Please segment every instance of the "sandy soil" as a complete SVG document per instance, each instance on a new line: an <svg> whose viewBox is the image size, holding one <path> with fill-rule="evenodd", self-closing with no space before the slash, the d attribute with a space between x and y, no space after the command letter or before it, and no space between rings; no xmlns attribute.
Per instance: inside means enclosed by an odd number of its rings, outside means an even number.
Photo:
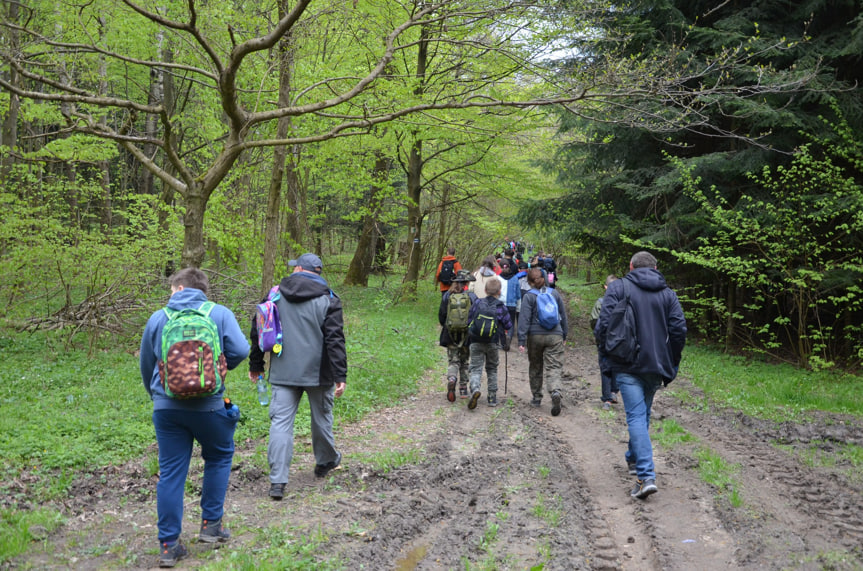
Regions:
<svg viewBox="0 0 863 571"><path fill-rule="evenodd" d="M340 557L345 569L621 569L625 570L802 569L863 569L863 480L841 461L830 467L810 467L804 460L814 447L827 454L840 443L863 445L861 421L826 415L810 424L776 424L699 405L699 398L675 398L682 392L698 397L698 390L682 378L657 395L653 419L674 419L698 441L655 451L659 492L643 501L628 496L634 478L628 475L623 457L627 437L622 404L603 412L599 400L599 377L594 347L585 341L566 349L564 411L552 418L549 397L540 408L530 407L526 356L511 351L505 372L502 352L500 379L508 378L508 391L497 408L487 408L484 397L475 411L467 411L466 400L446 402L442 375L424 380L422 392L401 406L376 413L357 425L341 426L336 436L344 457L343 466L324 479L315 479L311 453L298 453L284 502L269 501L267 474L251 462L252 452L261 442L239 443L227 503L226 525L235 532L231 542L213 554L212 547L191 543L191 556L176 568L193 568L224 557L257 539L254 530L275 525L325 536L321 557ZM155 483L138 464L101 471L78 483L64 506L69 522L12 564L12 568L141 569L155 567ZM738 464L740 508L729 505L730 490L716 490L698 478L696 449L707 446L730 464ZM184 540L194 540L197 495L188 492ZM373 457L412 456L418 461L385 471Z"/></svg>

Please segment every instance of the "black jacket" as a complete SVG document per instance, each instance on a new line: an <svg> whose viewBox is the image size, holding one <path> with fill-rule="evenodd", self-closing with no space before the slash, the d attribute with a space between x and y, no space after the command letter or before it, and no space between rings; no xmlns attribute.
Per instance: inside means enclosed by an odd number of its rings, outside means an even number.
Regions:
<svg viewBox="0 0 863 571"><path fill-rule="evenodd" d="M638 360L630 366L612 362L613 373L629 373L634 375L659 374L666 383L674 379L677 373L686 339L687 329L684 314L676 293L667 286L664 276L654 268L636 268L621 279L611 283L605 293L598 321L594 332L599 345L603 347L609 316L616 305L625 299L623 279L638 287L629 287L630 302L635 312L640 350Z"/></svg>

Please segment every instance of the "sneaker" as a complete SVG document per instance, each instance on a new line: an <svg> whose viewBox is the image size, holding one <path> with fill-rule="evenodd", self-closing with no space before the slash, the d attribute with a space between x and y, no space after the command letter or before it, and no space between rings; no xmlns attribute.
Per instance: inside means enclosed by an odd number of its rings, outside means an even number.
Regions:
<svg viewBox="0 0 863 571"><path fill-rule="evenodd" d="M635 486L630 493L633 498L644 499L650 495L659 491L653 479L646 479L644 480L636 480Z"/></svg>
<svg viewBox="0 0 863 571"><path fill-rule="evenodd" d="M542 399L540 398L533 398L530 403L532 407L540 407Z"/></svg>
<svg viewBox="0 0 863 571"><path fill-rule="evenodd" d="M459 390L459 394L461 399L467 399L469 395L468 393L468 389L467 385L460 385Z"/></svg>
<svg viewBox="0 0 863 571"><path fill-rule="evenodd" d="M456 377L448 377L447 388L447 400L450 402L454 402L456 399L455 391L456 381Z"/></svg>
<svg viewBox="0 0 863 571"><path fill-rule="evenodd" d="M200 542L208 543L227 542L230 537L230 532L222 527L221 519L217 520L203 520L201 526L199 537Z"/></svg>
<svg viewBox="0 0 863 571"><path fill-rule="evenodd" d="M552 404L551 413L552 416L558 416L561 411L561 396L558 391L554 391L551 396L552 400Z"/></svg>
<svg viewBox="0 0 863 571"><path fill-rule="evenodd" d="M631 461L627 460L627 464L628 472L631 475L637 475L636 464L634 461Z"/></svg>
<svg viewBox="0 0 863 571"><path fill-rule="evenodd" d="M495 393L490 393L487 399L489 408L490 407L495 407L498 405L498 401Z"/></svg>
<svg viewBox="0 0 863 571"><path fill-rule="evenodd" d="M611 409L611 403L607 401L605 401L604 403L603 401L602 408L603 410L610 411Z"/></svg>
<svg viewBox="0 0 863 571"><path fill-rule="evenodd" d="M316 465L314 471L315 476L319 478L323 478L331 471L336 468L340 465L341 457L340 452L335 461L322 465Z"/></svg>
<svg viewBox="0 0 863 571"><path fill-rule="evenodd" d="M474 391L467 406L468 409L471 410L475 409L478 401L482 393L478 390Z"/></svg>
<svg viewBox="0 0 863 571"><path fill-rule="evenodd" d="M272 483L269 490L269 496L274 500L279 501L283 499L284 493L285 483Z"/></svg>
<svg viewBox="0 0 863 571"><path fill-rule="evenodd" d="M159 567L174 567L178 561L188 555L188 550L179 540L171 544L164 542L160 543Z"/></svg>

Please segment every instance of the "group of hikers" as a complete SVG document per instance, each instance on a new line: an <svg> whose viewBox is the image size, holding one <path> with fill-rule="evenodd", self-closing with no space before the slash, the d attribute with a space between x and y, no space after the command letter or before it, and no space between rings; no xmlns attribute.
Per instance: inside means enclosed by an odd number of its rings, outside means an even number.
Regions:
<svg viewBox="0 0 863 571"><path fill-rule="evenodd" d="M333 433L333 400L346 392L347 362L341 301L322 276L323 263L319 255L308 253L288 262L293 271L272 289L259 308L269 303L279 332L278 343L266 344L272 323L253 319L248 341L232 311L208 300L208 276L197 268L185 268L170 276L171 296L166 306L150 315L140 344L140 371L144 387L153 402L152 418L158 445L159 473L157 504L160 567L172 567L189 553L182 541L183 498L194 442L198 441L204 462L199 542L223 543L231 537L221 521L234 452L234 434L239 417L238 407L224 396L224 376L249 357L249 379L254 383L268 382L272 389L268 451L270 499L283 499L294 449L294 422L303 393L309 400L315 476L322 478L340 466L342 457L336 448ZM440 344L447 349L446 399L452 403L457 395L468 400L467 409L474 411L480 398L483 369L487 378L487 405L498 406L499 350L509 351L514 337L520 352L527 353L531 406L540 408L546 392L551 398L551 416L561 415L564 346L569 332L565 302L555 287L557 267L552 257L540 252L526 261L516 242L508 242L498 255L488 255L474 272L462 268L450 247L434 274L442 295L439 308ZM630 474L638 476L631 495L642 499L657 491L648 425L655 390L675 379L686 337L686 323L678 298L666 284L651 253L640 252L631 257L629 274L620 279L607 277L605 295L597 301L592 316L603 381L602 398L605 405L623 400L630 437L625 458ZM620 340L618 323L630 324L638 343L633 356L621 359Z"/></svg>
<svg viewBox="0 0 863 571"><path fill-rule="evenodd" d="M551 416L559 416L562 408L562 380L564 349L569 330L565 303L555 287L557 269L552 257L540 253L528 263L517 259L514 248L506 247L499 258L491 255L483 259L479 268L473 272L463 269L455 256L455 249L450 247L438 265L435 278L442 294L438 315L441 328L439 344L447 349L446 399L454 403L457 395L468 400L467 408L474 411L482 395L481 387L483 368L486 374L488 407L498 406L498 383L499 349L509 352L513 336L517 338L519 351L528 355L528 380L532 396L530 405L541 408L545 392L551 397ZM629 474L636 476L636 484L629 494L642 500L657 491L655 469L648 429L655 390L676 378L687 331L683 311L675 292L668 287L653 254L638 251L630 260L629 271L622 279L610 274L603 285L604 295L597 299L590 316L590 325L596 341L601 380L602 407L607 410L622 397L630 439L624 457Z"/></svg>
<svg viewBox="0 0 863 571"><path fill-rule="evenodd" d="M200 504L201 522L198 541L206 543L226 543L231 533L221 524L234 451L234 434L239 417L239 408L224 397L224 375L249 357L249 379L254 383L264 383L265 353L260 346L256 319L252 322L248 341L232 311L207 299L209 285L206 274L195 268L186 268L170 276L171 296L166 307L152 314L147 323L140 346L140 368L143 384L153 403L152 419L158 445L159 469L157 496L159 567L172 567L189 552L181 540L185 487L194 440L200 444L204 465ZM345 393L347 365L341 301L322 276L322 260L310 252L288 262L293 271L281 280L276 289L278 319L284 342L290 342L290 350L282 350L281 344L268 351L269 368L268 381L273 393L269 402L270 430L267 456L270 470L269 498L280 501L284 495L294 448L294 420L303 394L307 395L310 410L312 447L315 459L314 475L321 479L341 464L341 454L336 450L333 432L333 400Z"/></svg>

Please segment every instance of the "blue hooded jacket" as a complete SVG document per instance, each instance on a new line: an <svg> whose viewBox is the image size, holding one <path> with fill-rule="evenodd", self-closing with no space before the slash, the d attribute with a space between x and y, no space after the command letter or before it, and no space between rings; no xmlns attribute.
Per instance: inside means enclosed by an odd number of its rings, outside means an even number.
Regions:
<svg viewBox="0 0 863 571"><path fill-rule="evenodd" d="M210 410L215 407L224 407L222 397L224 390L210 397L187 399L175 399L167 396L161 383L158 370L158 363L161 358L162 330L169 317L162 308L149 318L141 340L139 365L144 386L154 403L154 410L170 409L193 410ZM229 371L235 368L248 356L250 346L233 313L226 307L216 304L210 314L218 329L221 340L221 349L225 356ZM193 288L186 288L171 295L167 307L178 310L191 307L197 308L208 299L201 290Z"/></svg>
<svg viewBox="0 0 863 571"><path fill-rule="evenodd" d="M623 279L637 287L629 287L630 302L635 312L640 350L638 358L634 364L624 365L611 361L613 373L628 373L636 376L650 374L660 375L666 384L676 377L686 339L687 328L684 314L676 293L667 286L664 276L655 268L635 268L622 278L611 283L606 291L594 333L599 346L603 347L609 318L615 306L625 299Z"/></svg>

